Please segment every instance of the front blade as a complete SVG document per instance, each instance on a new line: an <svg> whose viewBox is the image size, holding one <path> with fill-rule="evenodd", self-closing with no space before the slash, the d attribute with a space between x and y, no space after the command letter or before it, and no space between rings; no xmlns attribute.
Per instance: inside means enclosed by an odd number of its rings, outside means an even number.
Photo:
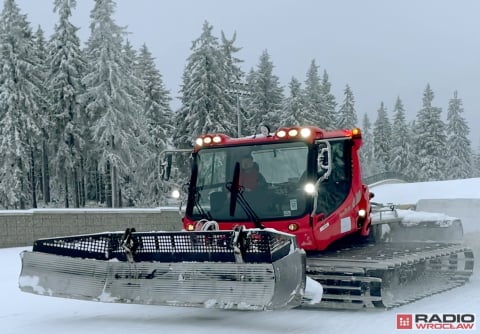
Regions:
<svg viewBox="0 0 480 334"><path fill-rule="evenodd" d="M244 238L243 243L248 245L243 254L244 261L235 261L235 257L225 255L234 251L225 239L221 243L216 240L221 235L228 237L227 233L212 232L190 233L151 233L135 234L137 244L136 257L142 260L128 261L127 256L118 250L108 249L99 250L99 245L117 244L111 240L118 237L114 234L93 235L37 241L37 250L22 253L22 270L19 282L21 290L42 295L109 302L246 309L274 309L295 307L299 305L305 288L305 253L293 246L289 235L267 232L269 237L274 236L276 247L268 249L268 257L261 241L265 235L263 230L261 235L254 232ZM159 240L167 236L172 242L169 247L159 247ZM49 253L37 251L49 249ZM66 250L73 245L72 252ZM210 249L207 253L206 243ZM219 256L222 251L226 254ZM68 256L67 252L75 255ZM202 261L195 261L196 257Z"/></svg>

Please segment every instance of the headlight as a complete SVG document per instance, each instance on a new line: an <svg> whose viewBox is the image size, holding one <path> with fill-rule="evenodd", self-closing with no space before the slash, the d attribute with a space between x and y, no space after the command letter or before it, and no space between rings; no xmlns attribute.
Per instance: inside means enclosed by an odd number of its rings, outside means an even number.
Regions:
<svg viewBox="0 0 480 334"><path fill-rule="evenodd" d="M309 194L313 194L315 191L315 185L312 183L306 183L304 187L304 191Z"/></svg>
<svg viewBox="0 0 480 334"><path fill-rule="evenodd" d="M358 212L358 216L362 218L364 218L366 215L366 210L362 209L361 208Z"/></svg>
<svg viewBox="0 0 480 334"><path fill-rule="evenodd" d="M308 128L302 128L300 132L301 136L304 138L306 138L310 136L311 134L311 130Z"/></svg>
<svg viewBox="0 0 480 334"><path fill-rule="evenodd" d="M296 129L292 129L288 131L288 135L291 137L294 137L298 135L298 130Z"/></svg>

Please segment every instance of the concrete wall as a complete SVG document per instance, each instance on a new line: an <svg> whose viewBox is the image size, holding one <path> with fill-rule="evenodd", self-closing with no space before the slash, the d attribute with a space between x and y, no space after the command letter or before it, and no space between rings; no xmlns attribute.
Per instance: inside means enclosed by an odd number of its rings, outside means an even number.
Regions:
<svg viewBox="0 0 480 334"><path fill-rule="evenodd" d="M32 245L34 240L42 238L94 233L109 231L122 231L129 227L135 227L137 231L178 231L182 228L180 215L178 209L172 208L155 209L78 209L26 210L0 211L0 248L26 246Z"/></svg>

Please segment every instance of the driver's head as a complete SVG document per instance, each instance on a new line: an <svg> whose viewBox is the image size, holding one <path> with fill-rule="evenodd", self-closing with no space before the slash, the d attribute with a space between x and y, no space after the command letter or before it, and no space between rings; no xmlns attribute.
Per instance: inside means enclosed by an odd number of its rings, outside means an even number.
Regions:
<svg viewBox="0 0 480 334"><path fill-rule="evenodd" d="M243 155L240 161L240 168L244 170L253 168L254 164L252 156L249 154Z"/></svg>

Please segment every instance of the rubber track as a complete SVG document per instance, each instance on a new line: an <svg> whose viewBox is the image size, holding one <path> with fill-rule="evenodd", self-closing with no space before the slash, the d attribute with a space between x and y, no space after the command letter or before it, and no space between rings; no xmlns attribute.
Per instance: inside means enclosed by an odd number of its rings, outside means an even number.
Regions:
<svg viewBox="0 0 480 334"><path fill-rule="evenodd" d="M307 259L307 275L322 284L324 291L322 302L311 307L342 309L377 308L390 308L402 305L447 290L463 285L473 273L473 251L465 246L456 244L422 243L384 243L386 244L365 245L319 254L308 254Z"/></svg>

